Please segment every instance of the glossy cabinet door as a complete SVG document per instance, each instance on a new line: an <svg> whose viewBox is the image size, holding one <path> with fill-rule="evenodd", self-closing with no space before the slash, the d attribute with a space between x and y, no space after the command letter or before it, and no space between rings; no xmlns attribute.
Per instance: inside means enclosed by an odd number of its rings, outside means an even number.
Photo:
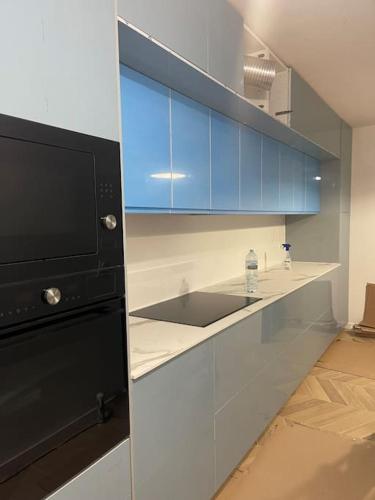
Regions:
<svg viewBox="0 0 375 500"><path fill-rule="evenodd" d="M172 169L173 209L198 210L208 210L210 206L210 133L209 110L196 102L172 91L171 111Z"/></svg>
<svg viewBox="0 0 375 500"><path fill-rule="evenodd" d="M244 91L243 72L244 37L243 18L231 4L226 0L208 0L200 3L203 6L208 3L208 73L224 84L243 95Z"/></svg>
<svg viewBox="0 0 375 500"><path fill-rule="evenodd" d="M293 70L291 72L291 108L293 111L290 116L290 123L291 127L326 150L340 157L341 119L323 100L312 88L309 84L305 81Z"/></svg>
<svg viewBox="0 0 375 500"><path fill-rule="evenodd" d="M213 338L214 350L215 386L215 449L216 489L221 486L297 387L314 364L335 338L338 328L336 300L337 296L338 270L334 270L227 329Z"/></svg>
<svg viewBox="0 0 375 500"><path fill-rule="evenodd" d="M320 208L320 182L321 178L320 173L320 165L319 161L312 158L308 156L305 156L305 173L306 191L306 195L305 212L319 212Z"/></svg>
<svg viewBox="0 0 375 500"><path fill-rule="evenodd" d="M184 353L164 365L132 383L133 413L132 435L133 449L132 461L134 473L134 498L141 500L208 500L214 493L214 431L213 408L213 350L211 341L207 341Z"/></svg>
<svg viewBox="0 0 375 500"><path fill-rule="evenodd" d="M319 162L288 146L263 135L164 86L125 66L121 66L121 87L124 187L126 209L133 212L154 212L173 211L177 213L234 213L238 212L305 213L315 213L319 211Z"/></svg>
<svg viewBox="0 0 375 500"><path fill-rule="evenodd" d="M305 188L306 190L305 178L304 155L298 151L284 144L280 144L279 148L280 154L280 203L279 208L280 212L304 212L305 208Z"/></svg>
<svg viewBox="0 0 375 500"><path fill-rule="evenodd" d="M218 113L211 111L211 209L220 210L234 211L239 209L239 124L228 118Z"/></svg>
<svg viewBox="0 0 375 500"><path fill-rule="evenodd" d="M263 136L262 155L262 211L273 211L275 212L279 211L279 143L276 141L266 136Z"/></svg>
<svg viewBox="0 0 375 500"><path fill-rule="evenodd" d="M262 209L262 194L261 190L262 180L261 178L262 174L262 135L248 127L240 126L240 210L259 211Z"/></svg>
<svg viewBox="0 0 375 500"><path fill-rule="evenodd" d="M280 170L280 185L279 194L280 198L279 205L279 210L282 211L289 212L293 211L294 205L293 201L294 187L294 166L293 149L284 144L280 144L279 148Z"/></svg>
<svg viewBox="0 0 375 500"><path fill-rule="evenodd" d="M170 147L170 92L168 88L125 66L121 66L121 99L122 121L125 206L129 207L152 208L171 208L171 170Z"/></svg>
<svg viewBox="0 0 375 500"><path fill-rule="evenodd" d="M304 212L305 208L306 189L305 176L305 155L298 151L293 150L293 159L294 157L293 166L293 211L298 212Z"/></svg>

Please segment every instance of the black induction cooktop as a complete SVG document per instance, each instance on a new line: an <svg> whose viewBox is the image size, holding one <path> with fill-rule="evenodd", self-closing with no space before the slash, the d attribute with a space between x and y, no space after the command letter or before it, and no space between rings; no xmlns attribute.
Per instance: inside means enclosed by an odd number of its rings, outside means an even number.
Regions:
<svg viewBox="0 0 375 500"><path fill-rule="evenodd" d="M185 324L193 326L204 327L260 300L259 298L238 296L221 294L204 292L192 292L176 298L165 301L131 312L129 315L143 318L176 323Z"/></svg>

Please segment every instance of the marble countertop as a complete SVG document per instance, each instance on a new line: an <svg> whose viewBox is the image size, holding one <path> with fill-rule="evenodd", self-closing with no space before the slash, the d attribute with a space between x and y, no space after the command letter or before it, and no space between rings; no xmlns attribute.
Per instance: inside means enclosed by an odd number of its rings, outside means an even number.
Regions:
<svg viewBox="0 0 375 500"><path fill-rule="evenodd" d="M310 282L337 268L341 264L331 263L305 262L293 262L291 270L285 270L280 266L259 273L258 289L253 295L264 299L221 319L206 327L199 327L133 317L129 317L130 367L131 371L131 378L134 380L144 375L184 352L241 320L251 315ZM233 295L250 295L245 292L245 276L238 277L200 290L200 291Z"/></svg>

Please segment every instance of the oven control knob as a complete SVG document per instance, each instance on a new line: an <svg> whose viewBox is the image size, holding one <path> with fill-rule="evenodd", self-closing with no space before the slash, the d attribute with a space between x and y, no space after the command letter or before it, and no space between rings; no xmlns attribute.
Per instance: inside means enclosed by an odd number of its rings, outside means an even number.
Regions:
<svg viewBox="0 0 375 500"><path fill-rule="evenodd" d="M117 220L115 216L111 214L108 215L103 217L102 216L101 220L105 228L109 230L113 230L116 228L117 224Z"/></svg>
<svg viewBox="0 0 375 500"><path fill-rule="evenodd" d="M52 287L51 288L45 289L43 292L43 300L48 304L52 306L56 305L60 302L61 298L61 292L58 288Z"/></svg>

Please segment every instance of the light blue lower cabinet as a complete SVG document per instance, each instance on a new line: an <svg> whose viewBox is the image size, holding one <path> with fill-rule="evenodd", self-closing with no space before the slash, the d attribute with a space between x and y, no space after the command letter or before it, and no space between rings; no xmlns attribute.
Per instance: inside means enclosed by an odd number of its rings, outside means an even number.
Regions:
<svg viewBox="0 0 375 500"><path fill-rule="evenodd" d="M252 315L134 382L131 390L133 414L132 436L134 453L133 460L136 500L206 500L212 497L232 472L335 337L339 326L336 316L339 279L339 268L301 288Z"/></svg>
<svg viewBox="0 0 375 500"><path fill-rule="evenodd" d="M338 275L338 269L299 289L214 337L215 363L215 438L216 488L220 487L301 382L311 368L334 339L338 332L338 325L335 315Z"/></svg>
<svg viewBox="0 0 375 500"><path fill-rule="evenodd" d="M183 354L156 370L135 381L132 385L133 424L132 428L133 450L134 486L136 500L208 500L214 493L214 432L213 409L213 354L212 343L208 341Z"/></svg>
<svg viewBox="0 0 375 500"><path fill-rule="evenodd" d="M197 210L208 210L210 206L210 132L209 109L196 102L172 91L171 102L171 127L172 161L172 186L173 192L172 205L174 209Z"/></svg>
<svg viewBox="0 0 375 500"><path fill-rule="evenodd" d="M261 376L253 379L251 384L248 385L239 392L221 409L215 415L215 488L219 489L252 446L263 431L267 423L278 410L278 404L271 394L267 393L267 389L263 384ZM261 413L257 410L261 408Z"/></svg>
<svg viewBox="0 0 375 500"><path fill-rule="evenodd" d="M131 489L130 454L130 441L128 439L118 445L97 461L54 493L46 498L51 500L132 500Z"/></svg>

